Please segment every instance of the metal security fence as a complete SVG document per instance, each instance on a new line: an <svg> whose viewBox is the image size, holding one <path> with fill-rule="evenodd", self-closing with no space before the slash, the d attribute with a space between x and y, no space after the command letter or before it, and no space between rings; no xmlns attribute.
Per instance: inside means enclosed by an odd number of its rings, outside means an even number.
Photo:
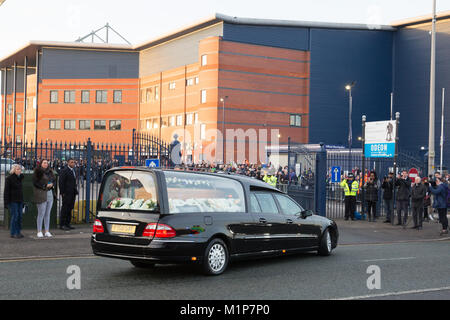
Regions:
<svg viewBox="0 0 450 320"><path fill-rule="evenodd" d="M337 167L341 168L341 175L340 180L342 181L349 172L352 172L359 183L360 188L357 194L357 204L356 211L363 214L367 213L367 205L363 188L362 188L371 171L376 173L378 189L378 201L376 205L377 216L382 217L386 215L387 209L383 200L384 192L381 187L384 180L388 175L389 172L394 172L394 160L389 158L363 158L361 149L352 151L351 156L348 150L333 150L327 152L327 165L328 171L326 175L326 199L327 217L332 218L343 218L345 214L344 191L340 184L332 182L332 168ZM425 176L426 168L426 164L410 154L400 152L397 161L397 172L404 170L408 171L412 168L417 168L421 177ZM395 209L395 200L393 205Z"/></svg>
<svg viewBox="0 0 450 320"><path fill-rule="evenodd" d="M89 139L84 143L54 142L45 141L36 144L30 143L20 143L14 144L10 142L0 143L0 191L3 196L5 180L14 164L20 164L24 174L31 175L39 162L43 160L49 161L49 165L58 176L67 164L69 157L76 161L75 171L77 176L77 185L79 194L76 198L75 206L72 212L72 223L89 223L96 215L97 200L103 174L109 169L120 166L145 166L148 159L159 159L161 168L167 168L171 166L170 145L154 137L133 131L133 144L102 144L93 142ZM0 221L5 221L4 199L0 198ZM57 197L56 201L58 216L63 202L57 187ZM25 203L29 206L36 206L31 203Z"/></svg>

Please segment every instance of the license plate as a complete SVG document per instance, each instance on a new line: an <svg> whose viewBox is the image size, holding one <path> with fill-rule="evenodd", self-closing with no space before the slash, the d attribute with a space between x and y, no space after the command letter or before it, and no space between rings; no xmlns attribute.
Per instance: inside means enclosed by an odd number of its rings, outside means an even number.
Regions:
<svg viewBox="0 0 450 320"><path fill-rule="evenodd" d="M112 225L111 231L115 233L129 234L133 234L134 235L136 230L136 226L128 225Z"/></svg>

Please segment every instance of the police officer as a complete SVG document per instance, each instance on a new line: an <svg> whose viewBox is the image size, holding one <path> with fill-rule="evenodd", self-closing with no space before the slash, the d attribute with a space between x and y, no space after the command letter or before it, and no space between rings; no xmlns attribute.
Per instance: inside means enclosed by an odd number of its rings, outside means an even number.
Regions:
<svg viewBox="0 0 450 320"><path fill-rule="evenodd" d="M355 221L354 214L356 210L356 196L359 189L359 185L358 183L354 178L354 177L353 173L349 173L346 179L343 180L340 185L344 189L345 195L345 220L349 220L350 217L353 221L354 219Z"/></svg>
<svg viewBox="0 0 450 320"><path fill-rule="evenodd" d="M270 170L268 170L263 178L263 181L271 185L271 186L276 187L277 183L277 178L274 174L272 167Z"/></svg>

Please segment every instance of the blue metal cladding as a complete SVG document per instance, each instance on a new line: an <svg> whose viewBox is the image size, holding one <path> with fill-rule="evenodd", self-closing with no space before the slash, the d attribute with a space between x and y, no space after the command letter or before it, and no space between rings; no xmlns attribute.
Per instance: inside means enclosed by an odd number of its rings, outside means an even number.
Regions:
<svg viewBox="0 0 450 320"><path fill-rule="evenodd" d="M375 121L388 120L390 116L390 94L392 90L392 53L393 35L391 31L316 29L312 28L310 32L311 66L309 139L309 143L319 143L348 145L349 111L349 96L345 86L355 80L356 84L352 91L353 101L352 124L353 137L352 142L353 147L362 147L358 139L362 133L362 115L367 115L367 121Z"/></svg>
<svg viewBox="0 0 450 320"><path fill-rule="evenodd" d="M300 50L309 50L309 32L308 28L292 27L264 26L242 25L223 23L223 39L229 41L241 42L260 45Z"/></svg>
<svg viewBox="0 0 450 320"><path fill-rule="evenodd" d="M430 32L431 24L416 27L399 29L395 36L395 78L394 89L395 93L394 104L394 109L401 113L400 138L400 148L417 154L422 146L428 147L429 119L431 39ZM435 142L436 158L435 165L439 166L440 156L440 146L441 122L442 88L446 87L446 98L444 136L444 165L450 166L450 43L450 21L437 23L436 50L436 98Z"/></svg>
<svg viewBox="0 0 450 320"><path fill-rule="evenodd" d="M135 52L72 50L52 49L43 49L41 72L41 79L106 79L110 78L127 79L139 78L139 53Z"/></svg>

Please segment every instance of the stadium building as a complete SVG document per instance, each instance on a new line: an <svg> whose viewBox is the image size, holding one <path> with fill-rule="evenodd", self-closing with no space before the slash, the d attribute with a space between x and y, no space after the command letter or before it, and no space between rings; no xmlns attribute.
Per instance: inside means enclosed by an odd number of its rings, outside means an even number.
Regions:
<svg viewBox="0 0 450 320"><path fill-rule="evenodd" d="M98 143L131 143L133 128L171 142L175 130L179 136L191 135L195 141L183 145L183 153L187 160L200 161L205 150L211 147L208 130L239 129L248 134L247 143L253 139L270 144L274 138L269 129L279 129L279 143L287 143L288 137L296 143L320 143L347 146L349 126L349 98L345 86L353 81L353 147L360 147L361 117L366 114L368 121L388 120L390 116L391 92L394 93L394 112L401 112L400 149L418 154L428 143L428 122L430 70L431 16L406 20L386 26L238 18L217 14L211 18L137 46L105 44L67 43L34 41L0 61L3 100L1 136L3 141L84 141L88 138ZM436 110L436 151L438 160L441 122L441 88L450 86L450 11L438 14L437 25ZM444 163L450 161L450 108L446 108L446 131ZM269 131L267 135L252 136L249 129L259 132ZM241 154L236 148L225 151L234 154ZM212 141L220 142L221 138L213 136Z"/></svg>

